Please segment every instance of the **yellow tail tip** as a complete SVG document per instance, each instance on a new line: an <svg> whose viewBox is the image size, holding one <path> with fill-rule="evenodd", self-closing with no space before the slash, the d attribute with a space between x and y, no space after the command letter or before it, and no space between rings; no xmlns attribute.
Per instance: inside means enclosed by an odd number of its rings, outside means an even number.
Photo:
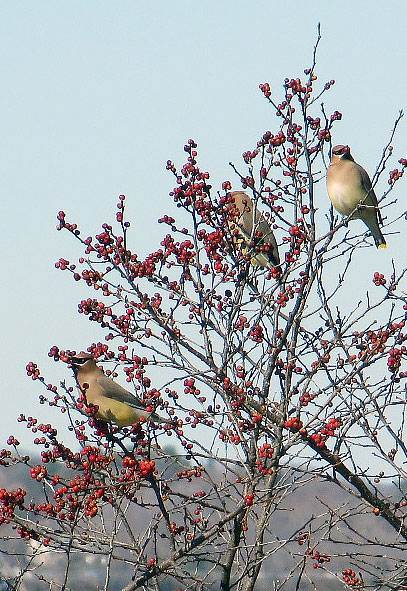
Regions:
<svg viewBox="0 0 407 591"><path fill-rule="evenodd" d="M387 247L387 243L382 243L378 245L378 249L386 249Z"/></svg>

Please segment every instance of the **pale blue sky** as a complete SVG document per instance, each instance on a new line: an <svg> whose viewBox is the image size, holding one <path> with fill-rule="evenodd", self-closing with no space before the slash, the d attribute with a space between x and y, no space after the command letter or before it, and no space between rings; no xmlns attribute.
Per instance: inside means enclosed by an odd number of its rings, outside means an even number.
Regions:
<svg viewBox="0 0 407 591"><path fill-rule="evenodd" d="M163 231L155 220L173 209L167 193L172 189L172 176L164 169L167 158L183 163L183 145L190 136L198 142L202 166L212 173L212 185L233 177L227 162L240 162L242 152L254 146L259 135L276 124L274 116L258 89L259 83L267 81L277 89L285 77L299 76L310 63L317 23L321 22L323 38L319 52L318 78L338 81L326 99L328 111L339 109L345 116L337 128L335 143L350 143L357 158L372 173L399 109L407 106L407 33L405 0L387 2L348 0L339 2L315 1L236 0L180 1L26 1L10 2L0 1L1 94L0 99L1 234L3 243L2 338L1 360L3 415L7 419L0 424L0 445L11 432L26 442L23 429L14 422L20 411L52 420L53 415L35 403L41 388L26 377L24 367L29 360L37 361L50 381L58 382L65 367L48 359L47 352L52 345L80 349L103 336L99 330L76 312L78 300L92 294L53 267L60 255L75 260L80 251L67 234L55 232L57 211L64 208L70 220L79 221L86 235L94 233L114 215L117 194L128 195L128 212L137 236L134 246L141 254L154 249ZM407 149L406 119L394 144L401 153ZM386 260L395 255L389 247Z"/></svg>

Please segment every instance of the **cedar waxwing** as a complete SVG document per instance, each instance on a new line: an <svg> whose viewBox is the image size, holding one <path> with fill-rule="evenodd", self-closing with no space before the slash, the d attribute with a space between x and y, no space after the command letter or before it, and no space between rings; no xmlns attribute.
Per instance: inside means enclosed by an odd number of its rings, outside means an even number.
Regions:
<svg viewBox="0 0 407 591"><path fill-rule="evenodd" d="M253 206L253 201L246 193L239 191L229 193L229 196L233 198L235 207L237 211L233 221L238 228L240 235L236 241L243 245L242 251L253 253L251 260L252 266L259 266L271 268L278 266L280 262L277 244L276 240L270 225L263 215L257 208Z"/></svg>
<svg viewBox="0 0 407 591"><path fill-rule="evenodd" d="M148 412L139 399L110 378L104 375L103 371L97 367L96 362L93 356L87 353L79 353L70 360L75 371L78 383L86 397L87 403L99 407L95 417L107 422L112 422L120 427L129 426L138 422L141 417L153 422L162 423L171 423L171 420L166 420L160 417L155 412ZM87 384L86 388L83 384Z"/></svg>
<svg viewBox="0 0 407 591"><path fill-rule="evenodd" d="M343 217L352 215L351 219L361 219L369 229L372 234L377 248L387 248L385 239L379 227L379 221L382 225L382 220L378 206L378 202L368 174L363 167L356 163L351 155L349 146L337 145L332 150L331 163L327 171L327 191L334 207Z"/></svg>

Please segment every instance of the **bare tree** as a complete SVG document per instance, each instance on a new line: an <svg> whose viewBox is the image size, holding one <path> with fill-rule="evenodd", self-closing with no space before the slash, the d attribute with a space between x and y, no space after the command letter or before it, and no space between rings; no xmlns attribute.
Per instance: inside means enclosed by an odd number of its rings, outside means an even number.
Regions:
<svg viewBox="0 0 407 591"><path fill-rule="evenodd" d="M225 181L219 192L209 185L209 174L199 169L196 143L192 139L185 145L186 162L179 171L170 160L166 165L176 181L171 196L179 209L180 222L168 214L158 220L168 228L159 248L142 260L127 246L130 227L125 215L125 197L120 195L115 224L104 224L101 232L86 239L62 211L58 215L59 229L70 232L85 248L77 265L61 258L56 265L95 291L79 304L79 312L100 325L105 341L87 346L111 377L125 377L131 390L170 422L165 426L141 424L122 429L101 423L73 378L56 386L46 383L35 363L27 364L28 375L44 383L42 402L67 415L79 446L71 450L54 427L22 415L19 419L34 432L42 461L23 456L14 437L1 453L1 463L7 477L21 466L30 470L35 487L0 490L0 520L3 532L2 550L9 562L15 559L15 575L4 579L10 589L41 588L66 589L178 589L251 591L255 589L402 589L405 580L406 510L406 402L405 261L404 252L395 254L391 278L375 272L370 285L360 287L353 279L360 251L377 256L371 237L360 222L337 219L327 197L316 206L315 192L323 193L332 129L341 118L339 111L328 115L321 100L334 81L319 86L315 72L319 34L311 65L301 78L284 80L282 100L275 100L268 83L259 86L276 117L276 131L266 131L253 149L243 153L244 171L232 164L236 182ZM259 267L250 263L265 248L255 228L242 249L230 196L231 189L244 189L275 233L282 261L279 266ZM407 163L403 157L388 176L388 184L379 201L387 233L405 223L405 213L391 194ZM396 120L373 177L375 187L395 158L391 146L402 112ZM75 352L52 347L48 354L61 364L61 375Z"/></svg>

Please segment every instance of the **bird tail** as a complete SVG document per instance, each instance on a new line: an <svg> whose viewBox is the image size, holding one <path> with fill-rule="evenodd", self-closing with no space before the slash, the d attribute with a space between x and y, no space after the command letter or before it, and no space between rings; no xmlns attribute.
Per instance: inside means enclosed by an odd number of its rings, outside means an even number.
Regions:
<svg viewBox="0 0 407 591"><path fill-rule="evenodd" d="M378 227L374 233L373 232L373 236L375 243L376 247L379 249L383 249L387 248L387 244L385 239L382 233Z"/></svg>

